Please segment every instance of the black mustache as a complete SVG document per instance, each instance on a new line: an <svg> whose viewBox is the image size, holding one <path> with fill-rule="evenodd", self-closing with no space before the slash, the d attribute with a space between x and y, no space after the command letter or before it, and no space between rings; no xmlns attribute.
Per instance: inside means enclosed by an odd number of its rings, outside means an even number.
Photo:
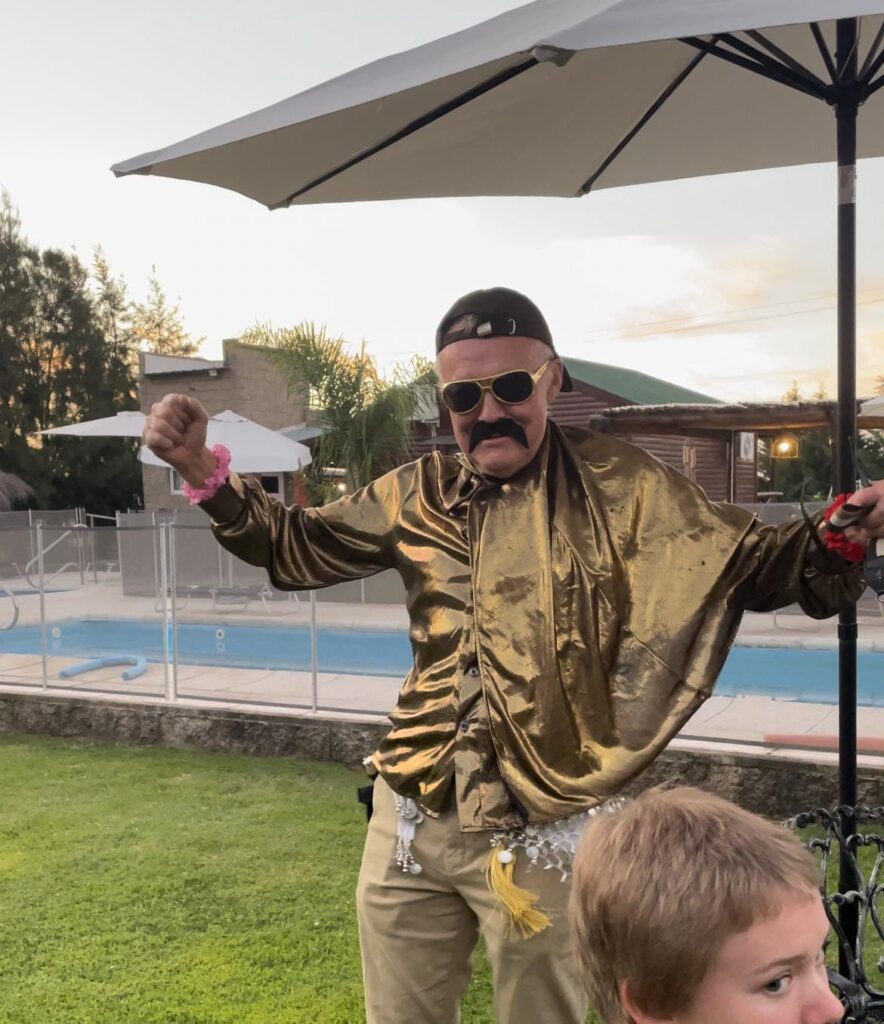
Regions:
<svg viewBox="0 0 884 1024"><path fill-rule="evenodd" d="M477 445L485 440L500 436L511 437L527 449L529 445L524 429L514 420L507 418L503 418L495 421L488 421L478 420L470 432L469 441L469 451L472 452Z"/></svg>

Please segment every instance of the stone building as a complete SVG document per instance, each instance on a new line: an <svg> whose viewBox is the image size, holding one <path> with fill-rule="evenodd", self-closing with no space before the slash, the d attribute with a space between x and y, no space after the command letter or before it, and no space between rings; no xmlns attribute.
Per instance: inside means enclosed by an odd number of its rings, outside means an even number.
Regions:
<svg viewBox="0 0 884 1024"><path fill-rule="evenodd" d="M267 357L267 349L225 340L222 360L161 356L142 352L140 371L141 410L146 411L167 392L192 393L213 414L230 409L274 430L304 424L306 432L318 415L307 407L306 396L290 395L285 382ZM668 463L701 485L712 499L747 503L756 501L756 448L754 434L741 435L712 429L695 429L678 433L633 425L627 430L613 430ZM561 394L552 405L551 418L558 423L587 428L591 418L610 408L685 405L714 408L723 405L717 399L630 369L564 357L575 386L573 392ZM447 410L430 397L421 403L420 421L415 423L411 454L414 458L432 449L449 450L456 447ZM165 469L143 466L145 509L187 508L187 500L177 492L175 476ZM286 474L261 480L266 489L290 501L307 502L298 476Z"/></svg>
<svg viewBox="0 0 884 1024"><path fill-rule="evenodd" d="M229 409L270 429L277 430L306 424L311 418L304 395L290 394L286 382L268 358L266 349L240 343L236 339L223 342L223 358L219 360L141 353L139 359L139 389L141 410L148 414L152 404L171 392L191 394L203 404L211 416ZM144 465L143 472L145 509L152 512L161 509L186 509L190 504L180 492L180 480L170 470ZM261 483L269 493L277 494L288 503L304 500L299 475L287 473L260 477Z"/></svg>

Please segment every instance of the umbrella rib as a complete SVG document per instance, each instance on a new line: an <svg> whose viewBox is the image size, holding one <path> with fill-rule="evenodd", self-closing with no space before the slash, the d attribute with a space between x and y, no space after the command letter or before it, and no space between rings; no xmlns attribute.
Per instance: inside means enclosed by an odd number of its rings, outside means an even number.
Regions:
<svg viewBox="0 0 884 1024"><path fill-rule="evenodd" d="M761 51L741 40L736 36L730 33L725 33L720 37L722 42L743 54L751 60L756 61L758 65L782 77L777 79L784 84L813 90L812 94L822 98L827 88L826 83L809 72L805 74L799 74L783 63L772 59Z"/></svg>
<svg viewBox="0 0 884 1024"><path fill-rule="evenodd" d="M784 65L789 68L803 80L811 83L821 89L826 89L826 82L766 37L759 30L749 30L744 33L756 42Z"/></svg>
<svg viewBox="0 0 884 1024"><path fill-rule="evenodd" d="M714 56L781 84L789 87L818 99L826 99L826 94L804 82L796 76L787 75L788 70L780 65L770 62L770 66L729 51L717 48L715 43L711 43L698 37L685 37L681 41Z"/></svg>
<svg viewBox="0 0 884 1024"><path fill-rule="evenodd" d="M881 89L884 85L884 74L875 81L866 86L862 95L862 100L864 101Z"/></svg>
<svg viewBox="0 0 884 1024"><path fill-rule="evenodd" d="M663 91L645 112L636 124L620 141L592 174L577 191L576 195L581 196L589 193L597 180L676 90L696 68L706 56L706 52L699 52L689 63Z"/></svg>
<svg viewBox="0 0 884 1024"><path fill-rule="evenodd" d="M881 52L871 64L865 76L859 77L859 82L861 86L868 86L871 82L875 75L884 63L884 52Z"/></svg>
<svg viewBox="0 0 884 1024"><path fill-rule="evenodd" d="M833 84L838 78L838 73L831 54L822 32L817 22L810 22L810 28Z"/></svg>
<svg viewBox="0 0 884 1024"><path fill-rule="evenodd" d="M270 207L272 209L288 206L297 199L356 165L384 150L424 127L452 112L539 64L539 60L533 56L516 66L506 69L410 122L392 135L366 148L339 165L321 175Z"/></svg>
<svg viewBox="0 0 884 1024"><path fill-rule="evenodd" d="M884 35L884 22L883 20L872 43L861 68L858 74L858 78L861 82L866 83L870 82L881 62L881 57L878 52Z"/></svg>

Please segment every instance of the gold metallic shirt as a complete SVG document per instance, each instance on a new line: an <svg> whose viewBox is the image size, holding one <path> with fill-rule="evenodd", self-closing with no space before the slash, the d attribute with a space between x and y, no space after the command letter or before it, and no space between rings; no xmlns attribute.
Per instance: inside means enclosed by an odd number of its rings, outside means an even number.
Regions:
<svg viewBox="0 0 884 1024"><path fill-rule="evenodd" d="M826 617L860 595L863 585L858 567L832 576L816 565L804 523L762 527L746 509L710 502L697 486L644 451L609 436L550 426L543 447L531 464L511 479L494 483L479 476L466 457L433 453L385 475L364 489L321 508L288 509L235 477L205 504L220 544L248 563L265 567L273 584L282 589L313 589L396 568L405 584L414 662L391 715L392 727L374 758L393 790L416 799L431 813L441 810L454 784L463 829L493 828L565 818L605 800L646 767L710 694L745 610L765 611L796 602L812 617Z"/></svg>

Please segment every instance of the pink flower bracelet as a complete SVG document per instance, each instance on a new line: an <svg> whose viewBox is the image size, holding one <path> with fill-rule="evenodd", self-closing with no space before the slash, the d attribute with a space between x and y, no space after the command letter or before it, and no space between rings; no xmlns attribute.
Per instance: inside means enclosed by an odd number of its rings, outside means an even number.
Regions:
<svg viewBox="0 0 884 1024"><path fill-rule="evenodd" d="M191 505L196 505L213 497L228 478L231 458L231 453L224 445L216 444L210 450L216 458L216 468L210 477L206 479L201 487L197 488L184 481L182 488L183 494L188 498Z"/></svg>

